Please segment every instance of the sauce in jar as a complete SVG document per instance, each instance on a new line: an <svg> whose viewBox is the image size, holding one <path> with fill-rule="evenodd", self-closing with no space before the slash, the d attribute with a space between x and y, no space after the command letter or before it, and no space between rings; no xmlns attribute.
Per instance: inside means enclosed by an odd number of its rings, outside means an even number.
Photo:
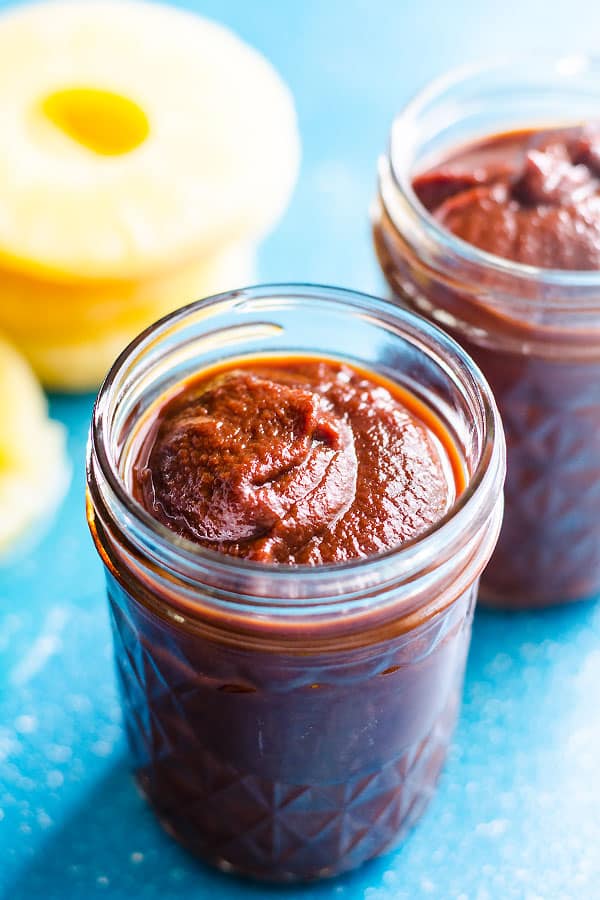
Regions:
<svg viewBox="0 0 600 900"><path fill-rule="evenodd" d="M483 579L491 601L498 597L502 605L534 605L589 596L600 589L600 360L581 363L570 358L568 345L558 359L502 352L499 347L483 347L459 337L491 382L502 415L507 439L508 470L505 519L499 542ZM495 135L465 146L413 180L414 192L444 227L483 250L528 265L543 268L590 270L600 269L600 130L574 126L568 129L526 130ZM533 344L549 325L544 314L523 339ZM503 321L493 324L502 341Z"/></svg>
<svg viewBox="0 0 600 900"><path fill-rule="evenodd" d="M134 496L160 521L184 537L224 553L267 563L316 565L362 558L391 548L417 536L441 518L464 488L464 466L450 436L432 412L414 396L388 380L335 361L324 359L271 359L239 362L201 374L179 387L149 415L132 475Z"/></svg>
<svg viewBox="0 0 600 900"><path fill-rule="evenodd" d="M460 148L414 179L413 188L422 203L442 225L458 237L489 253L527 265L545 268L580 270L600 269L600 129L574 127L569 129L525 130L489 136Z"/></svg>
<svg viewBox="0 0 600 900"><path fill-rule="evenodd" d="M518 609L590 597L600 590L600 128L593 123L491 131L494 114L505 124L507 106L547 109L550 103L563 103L569 77L548 65L546 89L529 67L521 85L518 63L486 68L432 86L396 119L389 158L382 162L374 225L375 247L384 273L397 299L444 327L479 365L490 383L502 416L507 442L507 474L504 521L497 548L482 578L482 599L494 605ZM483 124L477 138L459 143L445 135L472 131L480 117ZM422 151L415 144L405 152L406 135L417 134L424 121ZM587 73L582 70L583 97L587 96ZM573 109L581 101L574 84Z"/></svg>
<svg viewBox="0 0 600 900"><path fill-rule="evenodd" d="M338 874L394 847L418 818L433 791L457 715L479 576L495 544L501 519L504 448L498 414L486 384L465 355L436 328L377 299L330 289L289 286L250 289L189 307L160 322L118 361L99 395L92 425L88 471L88 518L96 546L104 562L125 725L138 781L166 829L195 854L223 869L275 881L307 880ZM392 346L402 360L391 379L382 354ZM318 351L326 330L333 357ZM353 341L361 353L348 359Z"/></svg>

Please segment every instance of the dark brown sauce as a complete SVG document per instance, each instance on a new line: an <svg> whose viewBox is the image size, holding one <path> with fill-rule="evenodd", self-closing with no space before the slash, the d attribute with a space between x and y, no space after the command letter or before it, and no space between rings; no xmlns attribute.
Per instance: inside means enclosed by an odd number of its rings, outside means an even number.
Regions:
<svg viewBox="0 0 600 900"><path fill-rule="evenodd" d="M538 267L577 270L592 270L600 268L600 130L580 127L564 129L523 130L494 135L463 146L414 179L413 187L420 200L441 224L463 240L497 256Z"/></svg>
<svg viewBox="0 0 600 900"><path fill-rule="evenodd" d="M464 488L464 466L455 445L439 418L409 391L380 376L331 359L266 357L234 362L202 372L173 389L149 411L138 432L131 480L134 497L156 518L179 535L221 552L262 562L315 565L366 557L399 545L425 531L439 520Z"/></svg>
<svg viewBox="0 0 600 900"><path fill-rule="evenodd" d="M308 880L342 873L392 848L415 822L430 798L444 758L459 704L477 582L463 583L463 572L448 571L432 586L386 589L381 605L376 590L354 611L351 603L334 603L326 617L309 606L288 617L260 607L210 606L214 585L196 591L192 600L167 578L156 582L115 545L108 554L92 517L89 522L108 569L108 588L125 724L139 783L168 831L192 851L224 869L276 881ZM161 478L190 471L200 504L192 529L213 524L252 532L218 548L253 553L273 532L268 513L293 489L298 467L312 477L323 459L344 458L349 435L355 443L356 484L347 514L364 526L359 552L370 552L371 525L378 521L397 468L400 478L427 472L415 520L402 522L408 494L399 490L400 505L391 503L392 543L402 530L417 530L445 510L465 487L465 466L448 431L434 412L413 394L376 374L331 359L265 357L235 361L203 372L173 388L147 411L124 454L123 466L138 500L147 499L153 449L174 450L175 467L161 466ZM237 479L234 499L250 494L248 505L228 504L224 517L212 502L215 477ZM319 546L350 556L345 537L317 517ZM342 478L323 499L319 513L326 521L350 479ZM178 470L181 452L202 455L207 481L197 486L198 471L189 461ZM178 481L171 492L151 495L153 503L186 500ZM201 419L202 441L190 449L185 442L186 429ZM180 522L171 507L169 527L187 533L190 522ZM285 548L299 554L293 520ZM274 497L252 496L267 484L281 490ZM391 438L401 442L400 466L392 457ZM174 426L180 426L183 444L173 443ZM214 441L223 429L229 429L225 441ZM246 589L242 574L236 590ZM311 499L308 520L316 512Z"/></svg>
<svg viewBox="0 0 600 900"><path fill-rule="evenodd" d="M600 589L600 331L576 325L577 309L569 319L569 294L565 293L565 314L559 318L544 307L543 282L531 277L513 297L498 271L482 262L478 265L478 285L459 260L438 272L420 257L419 250L395 225L384 206L374 228L375 247L385 275L400 301L441 323L478 363L492 388L502 417L507 443L507 473L504 522L496 549L482 579L482 595L492 603L515 608L539 606L591 596ZM543 268L575 270L600 270L600 130L595 126L566 128L530 129L494 134L453 149L414 177L413 188L427 211L456 236L496 256ZM536 304L535 320L527 310L528 300Z"/></svg>

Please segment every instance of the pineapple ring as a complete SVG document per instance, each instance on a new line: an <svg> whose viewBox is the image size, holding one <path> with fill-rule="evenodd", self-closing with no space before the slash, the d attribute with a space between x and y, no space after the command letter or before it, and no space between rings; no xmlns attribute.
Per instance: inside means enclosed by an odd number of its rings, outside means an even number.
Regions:
<svg viewBox="0 0 600 900"><path fill-rule="evenodd" d="M261 55L220 25L174 8L132 0L109 0L75 3L58 1L21 7L0 15L0 186L0 267L51 280L80 282L97 279L149 279L231 242L256 241L283 212L296 178L299 156L296 119L291 95L275 71Z"/></svg>
<svg viewBox="0 0 600 900"><path fill-rule="evenodd" d="M139 282L99 282L84 288L78 285L63 286L38 282L25 276L15 275L0 277L0 326L20 348L46 386L58 391L85 391L97 388L117 355L147 325L185 303L232 288L254 282L255 256L253 245L231 246L205 261L176 270L163 278Z"/></svg>
<svg viewBox="0 0 600 900"><path fill-rule="evenodd" d="M46 399L25 359L7 342L0 338L0 558L4 556L14 543L33 523L47 520L65 492L69 477L69 468L65 451L65 434L62 425L48 419Z"/></svg>
<svg viewBox="0 0 600 900"><path fill-rule="evenodd" d="M40 280L18 272L0 272L0 328L19 345L28 337L44 341L92 339L101 332L122 327L134 329L131 338L142 328L178 306L227 289L244 286L255 280L255 250L253 245L242 244L227 247L205 260L201 258L190 265L179 267L159 278L144 280L119 280L91 281L84 286L74 283L61 284L57 282Z"/></svg>

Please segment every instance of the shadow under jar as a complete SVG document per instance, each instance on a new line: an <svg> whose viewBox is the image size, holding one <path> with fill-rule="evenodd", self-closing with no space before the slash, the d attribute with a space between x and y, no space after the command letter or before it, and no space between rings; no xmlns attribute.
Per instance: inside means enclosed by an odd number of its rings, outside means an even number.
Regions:
<svg viewBox="0 0 600 900"><path fill-rule="evenodd" d="M507 441L507 476L504 520L498 545L482 579L481 596L487 603L513 609L542 606L590 597L600 592L600 265L600 153L599 119L600 65L582 58L531 59L457 71L430 85L401 112L393 124L389 152L379 163L379 192L373 210L375 247L383 272L397 300L440 325L460 343L483 370L498 403Z"/></svg>
<svg viewBox="0 0 600 900"><path fill-rule="evenodd" d="M495 545L502 513L504 442L494 399L480 373L458 346L437 329L408 312L373 298L331 288L271 286L222 295L185 308L149 328L116 362L98 396L92 423L88 461L88 521L105 566L124 719L138 780L166 829L192 851L224 870L277 881L312 879L344 872L393 847L421 813L434 788L457 715L479 576ZM437 523L404 545L367 558L317 566L267 565L214 552L173 533L132 498L129 478L137 426L165 393L211 365L307 354L343 362L396 382L424 405L450 437L464 465L465 489Z"/></svg>

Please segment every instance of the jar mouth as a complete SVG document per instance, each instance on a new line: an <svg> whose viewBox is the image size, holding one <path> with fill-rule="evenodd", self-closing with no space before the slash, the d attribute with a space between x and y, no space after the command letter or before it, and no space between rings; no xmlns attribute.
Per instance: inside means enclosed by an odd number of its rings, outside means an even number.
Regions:
<svg viewBox="0 0 600 900"><path fill-rule="evenodd" d="M578 306L594 310L600 308L600 271L538 267L510 260L481 249L458 237L438 223L420 201L413 189L414 165L418 160L420 129L419 123L430 106L439 105L450 92L481 84L487 78L491 83L504 77L512 81L534 63L545 78L536 86L549 89L551 78L560 81L564 88L576 91L575 80L588 77L590 86L596 84L594 91L596 103L600 100L600 57L584 54L559 56L541 53L530 56L502 56L485 63L471 63L454 68L430 82L407 103L393 121L389 144L389 172L395 189L408 207L410 214L428 240L468 265L481 267L497 276L511 279L517 290L520 282L530 297L531 286L548 287L549 293L544 298L544 306L564 308L564 299L556 295L556 289L594 291L594 296L578 296ZM539 127L552 127L582 124L581 119L570 117L567 112L562 120L552 117L552 122L545 120ZM443 125L456 124L460 119L460 108L453 102L449 102L449 115ZM523 90L531 89L531 84L523 80ZM394 222L392 201L388 210Z"/></svg>
<svg viewBox="0 0 600 900"><path fill-rule="evenodd" d="M95 507L100 502L104 510L118 510L122 529L136 546L169 563L183 563L190 581L196 575L203 586L208 572L216 585L234 573L241 583L250 578L270 606L293 598L297 605L338 600L340 581L368 571L368 577L356 579L357 590L362 592L370 584L382 585L393 580L410 580L440 556L440 547L447 548L450 555L458 537L483 526L490 516L490 507L500 500L504 475L504 438L499 416L491 391L479 369L456 342L422 317L378 298L344 289L315 284L283 284L259 285L220 294L184 306L148 327L124 349L110 370L100 390L94 408L88 446L88 489ZM128 491L117 459L109 450L112 444L110 411L115 402L128 388L135 365L187 320L223 305L232 309L249 302L257 302L268 312L270 302L308 302L313 298L348 307L366 319L375 319L393 333L410 332L425 350L436 355L440 364L477 408L482 430L480 455L463 493L435 524L412 540L372 556L322 565L269 565L216 552L178 535L153 517ZM301 578L306 587L306 596L301 598L293 587ZM332 352L330 358L344 358Z"/></svg>

